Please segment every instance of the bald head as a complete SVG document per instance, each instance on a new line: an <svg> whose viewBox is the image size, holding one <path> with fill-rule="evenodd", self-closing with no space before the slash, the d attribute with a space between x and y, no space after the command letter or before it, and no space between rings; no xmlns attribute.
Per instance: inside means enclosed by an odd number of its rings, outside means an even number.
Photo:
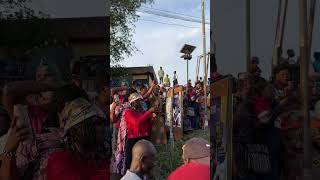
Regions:
<svg viewBox="0 0 320 180"><path fill-rule="evenodd" d="M133 147L132 152L133 162L136 159L141 159L141 157L149 155L156 155L156 150L154 146L150 141L144 140L139 140Z"/></svg>
<svg viewBox="0 0 320 180"><path fill-rule="evenodd" d="M154 146L150 141L144 140L140 140L133 146L132 153L132 161L131 165L130 170L139 172L142 174L147 174L151 171L154 166L154 163L156 154L156 150Z"/></svg>

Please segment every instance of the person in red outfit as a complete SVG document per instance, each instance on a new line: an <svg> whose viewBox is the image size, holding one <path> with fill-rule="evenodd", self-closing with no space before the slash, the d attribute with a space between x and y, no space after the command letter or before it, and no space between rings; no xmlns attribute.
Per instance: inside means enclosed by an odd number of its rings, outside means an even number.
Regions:
<svg viewBox="0 0 320 180"><path fill-rule="evenodd" d="M127 169L129 169L131 164L132 158L132 149L135 143L142 139L149 140L150 138L150 133L152 125L152 118L156 110L157 109L153 107L146 111L143 110L143 100L142 96L137 93L132 93L129 97L129 102L131 106L131 107L124 112L124 118L127 125L127 140L125 150L126 161L126 165Z"/></svg>
<svg viewBox="0 0 320 180"><path fill-rule="evenodd" d="M183 157L184 164L174 171L168 178L168 180L210 180L210 147L209 142L201 138L193 138L189 140L188 140L182 148L183 152L182 159Z"/></svg>
<svg viewBox="0 0 320 180"><path fill-rule="evenodd" d="M104 115L98 108L92 105L86 100L82 98L79 98L67 103L60 116L65 120L65 124L64 128L65 132L65 139L64 139L66 150L61 152L55 152L49 155L47 170L47 176L48 180L106 180L110 179L109 164L108 158L105 154L106 150L103 139L104 135Z"/></svg>

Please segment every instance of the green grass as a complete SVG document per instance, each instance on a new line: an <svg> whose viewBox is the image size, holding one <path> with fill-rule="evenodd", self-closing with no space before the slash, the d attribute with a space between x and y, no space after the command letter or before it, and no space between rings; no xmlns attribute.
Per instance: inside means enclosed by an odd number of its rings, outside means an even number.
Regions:
<svg viewBox="0 0 320 180"><path fill-rule="evenodd" d="M196 137L201 137L208 140L209 142L209 132L207 129L206 131L202 130L197 130L187 135L184 135L182 140L176 141L174 143L174 147L171 154L171 151L170 153L171 148L171 144L164 145L160 145L156 147L158 152L156 165L153 171L153 175L155 180L165 180L170 174L172 172L177 168L182 165L182 147L185 141L186 141L191 138Z"/></svg>

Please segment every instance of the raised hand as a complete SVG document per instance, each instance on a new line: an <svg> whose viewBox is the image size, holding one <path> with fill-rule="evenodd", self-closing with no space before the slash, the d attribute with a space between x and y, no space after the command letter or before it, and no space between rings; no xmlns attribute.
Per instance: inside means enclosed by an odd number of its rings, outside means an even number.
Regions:
<svg viewBox="0 0 320 180"><path fill-rule="evenodd" d="M11 123L7 140L4 150L8 152L15 152L20 142L22 142L27 139L28 136L30 135L27 128L23 127L17 127L17 118L14 118L12 122Z"/></svg>

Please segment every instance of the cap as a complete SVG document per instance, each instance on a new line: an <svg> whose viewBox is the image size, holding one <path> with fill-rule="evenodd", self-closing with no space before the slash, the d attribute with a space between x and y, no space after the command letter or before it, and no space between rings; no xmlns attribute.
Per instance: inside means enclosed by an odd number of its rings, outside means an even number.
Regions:
<svg viewBox="0 0 320 180"><path fill-rule="evenodd" d="M64 130L66 131L78 124L91 117L96 116L104 118L103 112L97 107L89 103L86 99L82 98L78 98L70 102L68 102L62 112L65 125L64 126Z"/></svg>
<svg viewBox="0 0 320 180"><path fill-rule="evenodd" d="M128 99L130 104L135 101L140 99L144 99L143 98L140 94L136 93L132 93L129 97Z"/></svg>
<svg viewBox="0 0 320 180"><path fill-rule="evenodd" d="M202 138L193 138L189 140L188 140L182 148L183 150L184 158L193 159L198 159L208 157L210 156L210 145L208 141Z"/></svg>

